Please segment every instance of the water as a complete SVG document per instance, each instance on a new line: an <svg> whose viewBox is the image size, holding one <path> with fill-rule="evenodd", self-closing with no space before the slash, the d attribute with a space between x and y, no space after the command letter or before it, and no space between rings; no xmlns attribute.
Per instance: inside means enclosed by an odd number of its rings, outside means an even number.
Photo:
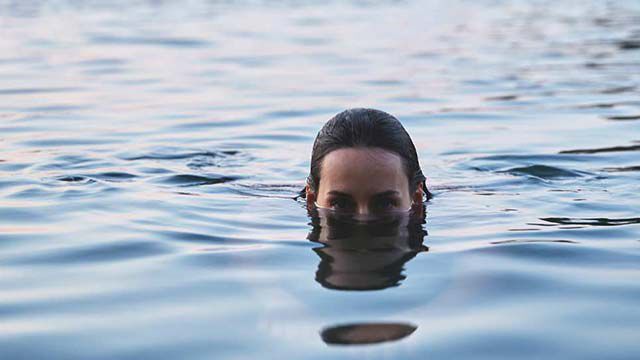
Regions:
<svg viewBox="0 0 640 360"><path fill-rule="evenodd" d="M191 358L485 358L630 359L640 357L640 212L640 7L637 1L488 1L212 2L0 1L0 354L2 358L90 359ZM307 175L311 144L319 127L336 112L355 106L377 107L398 116L413 137L435 198L429 202L420 247L357 253L321 241L302 202L292 200Z"/></svg>

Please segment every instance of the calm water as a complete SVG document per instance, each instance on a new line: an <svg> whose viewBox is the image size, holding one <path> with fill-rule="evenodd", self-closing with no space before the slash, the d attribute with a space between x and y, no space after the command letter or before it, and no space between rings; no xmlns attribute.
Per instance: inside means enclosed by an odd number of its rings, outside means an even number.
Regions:
<svg viewBox="0 0 640 360"><path fill-rule="evenodd" d="M87 1L0 1L0 358L36 359L389 358L477 358L640 359L640 3L636 1L332 1L188 1L179 5L157 1L117 2ZM320 126L336 112L355 106L377 107L398 116L413 137L435 198L427 204L426 222L406 231L386 227L378 233L332 231L327 219L310 218L302 202L292 199L306 178L312 140ZM402 240L396 248L385 246L390 236Z"/></svg>

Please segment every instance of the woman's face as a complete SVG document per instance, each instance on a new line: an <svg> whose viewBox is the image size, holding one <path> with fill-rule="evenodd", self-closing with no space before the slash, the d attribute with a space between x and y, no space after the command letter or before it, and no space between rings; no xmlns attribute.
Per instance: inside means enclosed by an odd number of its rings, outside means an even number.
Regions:
<svg viewBox="0 0 640 360"><path fill-rule="evenodd" d="M414 192L410 193L409 182L404 170L402 160L397 154L378 148L344 148L330 152L324 157L320 173L320 183L316 193L307 188L307 201L320 207L361 216L378 215L390 212L410 210L413 204L421 204L423 192L421 183Z"/></svg>

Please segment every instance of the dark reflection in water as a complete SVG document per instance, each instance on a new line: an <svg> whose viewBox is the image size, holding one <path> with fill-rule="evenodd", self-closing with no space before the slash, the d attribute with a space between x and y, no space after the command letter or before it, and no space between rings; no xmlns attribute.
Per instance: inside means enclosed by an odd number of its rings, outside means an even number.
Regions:
<svg viewBox="0 0 640 360"><path fill-rule="evenodd" d="M504 171L498 171L504 173L508 173L516 175L526 175L543 179L567 178L572 177L578 177L582 176L579 172L575 171L567 170L560 168L550 166L542 165L533 165L529 166L512 168Z"/></svg>
<svg viewBox="0 0 640 360"><path fill-rule="evenodd" d="M316 274L316 281L326 288L337 290L380 290L399 285L406 277L403 273L404 265L419 253L429 250L423 243L426 232L423 228L424 218L413 213L399 213L383 218L359 220L322 209L312 209L310 213L312 229L308 236L309 240L324 245L313 249L321 259ZM414 332L418 326L402 323L358 323L329 327L322 330L321 337L325 343L333 345L346 345L369 344L399 340Z"/></svg>
<svg viewBox="0 0 640 360"><path fill-rule="evenodd" d="M635 151L640 151L640 145L634 145L632 146L618 146L602 148L589 149L585 149L567 150L558 152L561 154L591 154L611 152Z"/></svg>
<svg viewBox="0 0 640 360"><path fill-rule="evenodd" d="M412 334L418 328L415 325L403 323L363 323L361 324L352 324L337 326L326 328L321 332L321 336L324 342L331 345L361 345L378 343L399 340Z"/></svg>
<svg viewBox="0 0 640 360"><path fill-rule="evenodd" d="M410 213L395 214L384 219L372 219L368 221L359 221L347 216L340 215L321 209L310 210L312 230L308 236L308 240L325 245L314 250L321 258L316 275L316 281L326 288L340 290L379 290L399 285L405 277L402 273L405 263L412 259L420 252L427 251L428 247L422 245L426 232L422 227L423 219Z"/></svg>
<svg viewBox="0 0 640 360"><path fill-rule="evenodd" d="M579 219L563 217L550 217L546 218L541 218L541 220L546 221L552 223L566 225L579 225L602 226L614 226L636 224L640 224L640 218L621 218L617 219L607 218L581 218Z"/></svg>
<svg viewBox="0 0 640 360"><path fill-rule="evenodd" d="M635 172L640 171L640 166L631 166L627 167L609 167L602 169L603 171L610 172Z"/></svg>
<svg viewBox="0 0 640 360"><path fill-rule="evenodd" d="M621 116L608 116L607 119L617 121L625 121L636 120L640 120L640 115L630 115L626 116L625 115Z"/></svg>

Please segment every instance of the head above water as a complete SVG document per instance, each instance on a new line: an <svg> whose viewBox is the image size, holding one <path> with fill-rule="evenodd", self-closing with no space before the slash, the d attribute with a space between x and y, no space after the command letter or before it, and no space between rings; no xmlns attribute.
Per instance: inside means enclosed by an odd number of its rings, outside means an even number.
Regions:
<svg viewBox="0 0 640 360"><path fill-rule="evenodd" d="M374 109L357 108L344 111L336 115L325 124L316 137L312 150L310 171L305 192L307 203L318 207L362 215L374 215L391 211L405 211L419 207L421 212L424 199L429 199L430 195L426 187L425 178L420 167L415 147L409 135L399 121L390 114Z"/></svg>

